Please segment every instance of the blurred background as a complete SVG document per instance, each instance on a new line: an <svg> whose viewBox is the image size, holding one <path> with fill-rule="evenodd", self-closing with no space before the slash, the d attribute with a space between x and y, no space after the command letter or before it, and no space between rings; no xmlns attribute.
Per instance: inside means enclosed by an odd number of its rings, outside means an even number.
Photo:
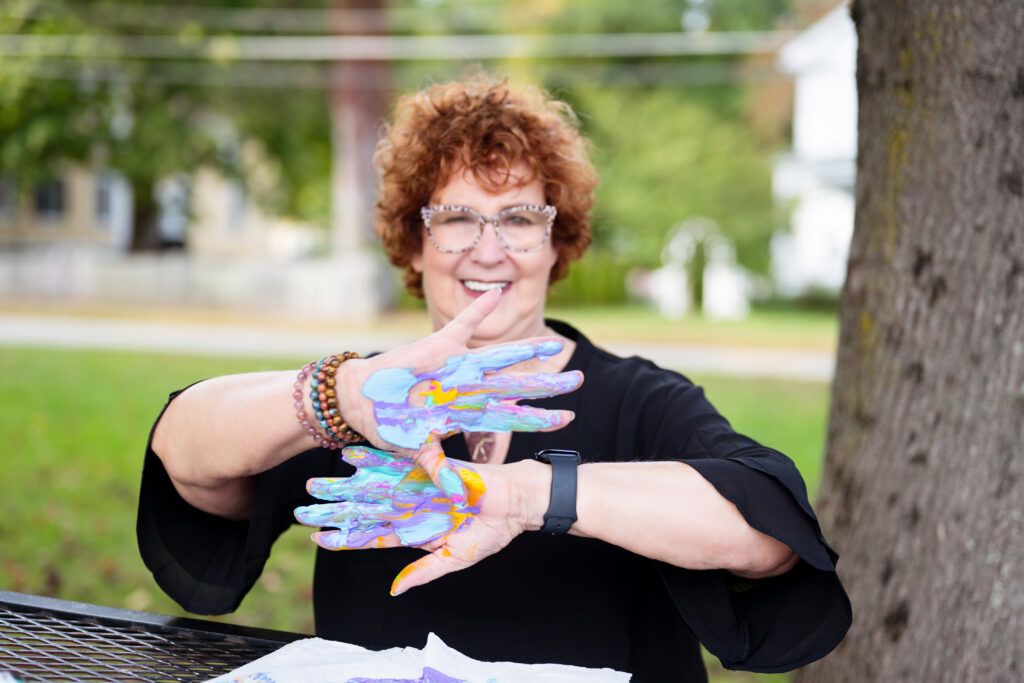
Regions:
<svg viewBox="0 0 1024 683"><path fill-rule="evenodd" d="M737 428L795 458L813 494L818 482L836 337L836 307L852 231L856 138L855 32L846 7L834 0L364 0L215 0L206 2L6 0L0 6L0 450L4 451L0 490L7 512L0 520L0 589L163 613L182 613L155 585L136 554L134 516L142 452L149 428L169 392L205 377L230 372L293 367L343 346L365 352L392 346L429 331L421 303L406 294L372 238L373 147L390 106L399 94L476 69L542 86L574 106L600 174L592 249L552 291L550 316L569 319L599 344L621 353L639 353L694 377ZM281 540L258 586L229 621L311 633L312 546L303 530L295 528Z"/></svg>

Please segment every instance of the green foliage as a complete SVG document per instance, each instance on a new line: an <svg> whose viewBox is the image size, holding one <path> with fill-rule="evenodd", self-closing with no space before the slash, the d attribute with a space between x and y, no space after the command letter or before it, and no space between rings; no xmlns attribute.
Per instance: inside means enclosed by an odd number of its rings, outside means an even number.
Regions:
<svg viewBox="0 0 1024 683"><path fill-rule="evenodd" d="M707 0L703 2L695 2L691 0L690 5L702 6L706 8L709 20L708 30L717 31L752 31L769 30L776 27L781 23L793 21L792 4L790 0L761 0L754 2L747 0Z"/></svg>
<svg viewBox="0 0 1024 683"><path fill-rule="evenodd" d="M159 178L208 164L249 184L252 195L269 209L324 224L330 216L331 134L328 98L329 64L248 63L229 59L100 59L88 58L0 57L0 174L15 174L22 192L52 174L65 158L116 167L134 183L136 202L149 203L152 184ZM695 216L711 217L736 245L740 262L757 273L767 272L769 236L777 224L770 191L771 152L746 119L747 87L734 83L645 87L631 77L669 67L706 68L725 77L742 65L742 57L722 56L716 58L509 60L484 65L495 74L513 72L547 86L575 105L594 144L595 161L602 178L594 225L598 261L617 274L632 265L658 266L665 234L680 221ZM471 2L398 0L386 5L389 29L398 34L668 32L679 31L685 11L704 12L710 31L767 30L790 20L790 0L720 0L692 1L544 0ZM179 8L165 0L98 1L86 4L13 0L0 9L0 33L102 35L114 46L139 35L160 34L188 47L207 37L289 32L288 26L262 18L256 23L215 12L226 9L326 9L330 4L319 0L222 0ZM467 65L455 61L395 63L389 67L391 82L399 92L459 75ZM578 282L605 282L585 264L555 294L608 302L624 300L622 284L579 288ZM253 161L245 156L246 140L258 140L259 162L271 171L261 184L253 181ZM588 74L591 86L566 76L578 71ZM306 29L326 34L332 30L325 13L323 25Z"/></svg>
<svg viewBox="0 0 1024 683"><path fill-rule="evenodd" d="M770 236L774 229L770 176L770 155L736 113L737 93L727 91L696 94L686 90L665 88L644 90L572 90L572 102L584 116L585 131L594 143L594 156L602 177L594 225L596 240L615 249L618 254L635 262L658 266L666 233L681 221L696 216L710 217L735 244L739 262L757 272L767 272Z"/></svg>
<svg viewBox="0 0 1024 683"><path fill-rule="evenodd" d="M226 62L187 63L176 60L142 59L101 59L87 55L67 60L42 57L5 57L0 60L0 174L15 175L22 193L53 174L67 160L115 167L133 183L135 201L144 210L153 206L152 189L155 181L179 172L188 173L205 164L244 182L248 181L253 161L242 158L244 140L251 137L262 141L260 162L277 166L275 176L286 178L256 196L272 208L309 219L326 220L330 161L330 140L326 99L323 91L297 88L283 92L260 87L232 89L214 87L217 75L225 77L220 83L231 83L232 65ZM30 12L35 3L22 2L0 9L0 32L25 36L55 34L104 36L105 48L138 37L139 27L111 20L112 13L98 11L124 3L99 2L84 6L43 3ZM145 30L174 38L183 46L196 43L206 32L197 22L178 22ZM169 5L161 0L133 0L129 8L137 13L148 4L157 11ZM213 7L257 6L262 3L222 0Z"/></svg>
<svg viewBox="0 0 1024 683"><path fill-rule="evenodd" d="M567 305L624 304L627 300L626 281L628 273L633 264L616 256L614 252L606 248L596 247L590 249L583 259L571 266L568 276L553 286L547 301L554 306Z"/></svg>
<svg viewBox="0 0 1024 683"><path fill-rule="evenodd" d="M332 153L329 110L326 93L317 89L297 89L284 92L253 88L239 90L234 95L231 111L233 120L241 135L261 141L266 156L276 164L280 181L273 194L265 192L255 198L269 208L321 225L330 223L330 193Z"/></svg>
<svg viewBox="0 0 1024 683"><path fill-rule="evenodd" d="M789 18L790 0L764 0L758 3L745 0L643 0L635 3L616 0L432 0L427 11L423 11L427 3L416 0L398 0L390 4L392 29L401 33L490 33L494 32L549 33L667 32L680 30L684 12L692 7L707 13L709 30L734 31L771 29L782 19Z"/></svg>
<svg viewBox="0 0 1024 683"><path fill-rule="evenodd" d="M17 171L20 176L33 185L51 176L55 170L51 162L62 157L81 158L88 154L92 144L91 139L96 133L103 117L82 114L83 102L94 102L98 97L71 81L57 81L43 86L36 80L33 62L0 56L0 175ZM12 15L0 12L0 34L17 34L22 33L57 34L82 28L76 22L38 21L30 23L12 10L27 10L30 5L26 0L16 0L7 9Z"/></svg>

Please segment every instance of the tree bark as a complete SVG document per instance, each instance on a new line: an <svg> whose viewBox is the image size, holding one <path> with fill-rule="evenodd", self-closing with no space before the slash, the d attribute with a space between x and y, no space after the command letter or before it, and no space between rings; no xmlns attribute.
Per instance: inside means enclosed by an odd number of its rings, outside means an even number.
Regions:
<svg viewBox="0 0 1024 683"><path fill-rule="evenodd" d="M854 605L854 626L835 653L798 673L796 681L1024 681L1024 211L1024 4L1017 0L856 0L852 12L858 28L859 141L855 228L842 300L840 341L819 510L826 533L842 557L838 568Z"/></svg>

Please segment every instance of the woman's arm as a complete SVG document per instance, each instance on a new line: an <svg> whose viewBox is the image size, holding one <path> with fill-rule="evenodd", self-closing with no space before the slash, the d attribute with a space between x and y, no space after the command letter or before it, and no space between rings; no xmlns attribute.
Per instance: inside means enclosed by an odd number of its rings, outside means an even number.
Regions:
<svg viewBox="0 0 1024 683"><path fill-rule="evenodd" d="M663 461L659 462L593 463L578 467L577 521L570 530L571 534L600 539L644 556L689 569L725 569L745 578L762 578L782 574L796 564L798 557L787 545L750 527L733 503L726 499L696 470L682 462ZM525 460L521 471L517 472L513 484L523 492L513 497L524 507L518 514L530 529L540 529L550 498L551 471L549 466Z"/></svg>
<svg viewBox="0 0 1024 683"><path fill-rule="evenodd" d="M726 499L693 468L679 461L660 462L592 463L578 467L577 521L570 530L571 534L600 539L644 556L688 569L724 569L746 578L761 578L783 574L797 563L798 557L787 545L750 527L734 504ZM483 494L480 507L471 524L421 547L431 552L406 567L396 578L391 591L394 596L451 572L464 569L501 550L521 532L540 529L550 501L551 467L531 460L502 465L463 465L478 475ZM375 547L404 545L395 534L379 539Z"/></svg>
<svg viewBox="0 0 1024 683"><path fill-rule="evenodd" d="M252 500L254 476L315 445L298 421L292 395L297 371L280 371L223 376L201 382L180 393L169 405L154 429L152 448L163 464L178 493L191 505L206 512L231 519L248 518Z"/></svg>

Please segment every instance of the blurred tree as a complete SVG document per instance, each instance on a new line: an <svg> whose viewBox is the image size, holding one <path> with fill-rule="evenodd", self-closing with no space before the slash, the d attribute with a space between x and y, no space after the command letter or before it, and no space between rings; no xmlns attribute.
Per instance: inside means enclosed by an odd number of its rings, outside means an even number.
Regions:
<svg viewBox="0 0 1024 683"><path fill-rule="evenodd" d="M573 91L573 101L585 115L585 129L595 144L595 159L602 173L596 224L598 245L610 246L638 263L658 264L667 231L690 216L710 216L736 245L739 261L759 273L768 269L768 241L774 228L770 180L770 153L740 117L701 95L678 88Z"/></svg>
<svg viewBox="0 0 1024 683"><path fill-rule="evenodd" d="M825 531L842 556L839 566L855 608L851 633L832 655L800 672L799 681L1018 681L1024 679L1024 504L1024 40L1024 8L1018 0L978 0L969 4L937 0L857 0L851 9L858 31L859 140L855 227L841 306L841 333L819 510Z"/></svg>
<svg viewBox="0 0 1024 683"><path fill-rule="evenodd" d="M602 179L594 221L596 250L608 249L617 260L657 267L666 234L683 220L695 216L709 216L735 245L739 263L756 273L767 273L770 261L770 237L779 225L771 189L772 155L785 140L779 121L789 110L788 88L772 95L765 96L763 87L742 82L744 69L752 63L764 69L764 56L725 55L686 58L687 71L678 71L677 79L646 86L637 78L615 82L618 87L561 86L556 78L548 77L547 85L570 101L581 115L585 132L594 141L595 160ZM562 3L562 13L549 21L554 24L567 19L582 31L762 31L791 26L795 20L788 0L754 3L741 0L691 0L687 2L595 3L602 11L587 3ZM617 73L646 74L636 59L604 60L608 81ZM665 60L650 60L646 67L654 69L670 66ZM770 112L750 102L771 102Z"/></svg>
<svg viewBox="0 0 1024 683"><path fill-rule="evenodd" d="M118 167L133 183L136 201L135 249L157 245L152 185L157 179L207 163L245 181L251 159L240 152L246 139L260 140L260 157L273 166L275 181L257 197L277 210L324 224L330 223L332 156L331 90L345 75L322 64L232 61L230 43L225 40L219 60L5 58L0 71L0 173L16 173L23 192L65 158ZM745 58L727 55L714 58L511 60L488 63L491 72L524 72L576 105L595 144L596 160L603 177L595 225L599 247L615 245L617 258L656 265L664 233L692 214L711 216L737 245L740 262L757 272L766 270L768 238L774 227L770 182L770 153L779 142L778 123L760 127L775 133L751 132L750 120L762 118L763 107L751 106L747 85L727 83L738 75ZM681 30L764 30L792 23L789 0L750 3L743 0L647 0L635 4L609 0L538 0L473 2L393 0L385 15L358 11L380 9L381 3L328 3L323 0L221 0L178 7L164 0L130 0L64 4L53 0L13 0L0 9L0 34L54 33L109 36L112 43L153 33L176 38L180 46L193 46L210 37L252 33L327 34L360 18L384 17L380 27L397 34L465 33L674 32ZM397 92L460 74L465 63L413 61L391 69ZM387 95L371 96L390 80L374 77L364 93L380 112ZM328 15L328 8L357 13Z"/></svg>
<svg viewBox="0 0 1024 683"><path fill-rule="evenodd" d="M154 185L162 179L206 164L245 181L247 161L241 154L245 137L262 139L264 155L282 169L276 176L291 179L292 183L262 197L304 217L324 217L331 156L324 91L295 89L287 97L262 87L237 88L216 86L235 83L229 62L213 62L197 67L174 60L101 59L85 56L71 60L21 56L0 61L0 174L15 175L20 192L26 192L69 160L116 168L127 177L133 189L133 249L152 249L161 247ZM175 36L183 47L204 38L204 25L180 13L163 25L157 22L169 6L160 0L134 0L128 4L106 1L72 5L13 0L0 9L0 34L101 36L114 43L142 32ZM207 6L260 5L220 0ZM266 3L278 7L297 4L273 0ZM128 17L117 14L123 7Z"/></svg>

